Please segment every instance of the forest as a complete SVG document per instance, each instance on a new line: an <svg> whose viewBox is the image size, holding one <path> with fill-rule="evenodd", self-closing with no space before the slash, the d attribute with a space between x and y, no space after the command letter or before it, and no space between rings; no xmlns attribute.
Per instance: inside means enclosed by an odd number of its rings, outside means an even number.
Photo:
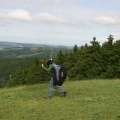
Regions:
<svg viewBox="0 0 120 120"><path fill-rule="evenodd" d="M105 79L105 80L108 79L120 78L120 40L118 40L114 41L114 39L112 35L109 35L106 42L104 42L101 46L100 44L97 40L95 36L91 42L90 40L90 45L86 44L79 47L75 44L71 51L68 51L64 52L61 50L60 49L54 57L53 55L53 59L56 64L59 64L67 68L67 80L73 81L76 80ZM12 67L10 68L14 70L10 70L8 67L7 71L14 71L8 74L12 75L11 76L5 80L2 77L0 80L1 85L0 87L7 87L21 85L34 84L41 83L49 81L50 75L45 72L41 67L41 63L45 63L45 57L42 58L36 57L28 60L30 61L28 63L27 59L23 59L23 61L20 60L21 62L17 68L19 69L14 69L14 67ZM19 60L16 60L13 62L15 62L13 66L16 66ZM9 59L8 62L6 63L9 63ZM2 67L1 70L2 72Z"/></svg>

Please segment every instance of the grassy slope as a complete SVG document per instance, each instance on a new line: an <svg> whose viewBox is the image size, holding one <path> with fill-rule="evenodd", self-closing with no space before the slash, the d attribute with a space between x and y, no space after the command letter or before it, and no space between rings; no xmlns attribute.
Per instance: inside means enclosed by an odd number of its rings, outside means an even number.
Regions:
<svg viewBox="0 0 120 120"><path fill-rule="evenodd" d="M4 89L0 90L0 120L120 120L120 89L120 80L94 80L90 81L85 81L65 82L63 86L61 87L64 88L67 92L67 96L63 99L60 94L54 90L53 91L54 95L52 99L48 100L43 99L43 96L46 95L47 91L47 84L42 84L30 86L24 86L8 89Z"/></svg>

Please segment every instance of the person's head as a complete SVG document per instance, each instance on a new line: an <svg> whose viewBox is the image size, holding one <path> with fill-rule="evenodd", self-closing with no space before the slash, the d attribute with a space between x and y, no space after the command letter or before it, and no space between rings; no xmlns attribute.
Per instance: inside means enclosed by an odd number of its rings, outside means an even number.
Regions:
<svg viewBox="0 0 120 120"><path fill-rule="evenodd" d="M46 65L48 66L53 63L53 62L52 58L47 58L46 61Z"/></svg>

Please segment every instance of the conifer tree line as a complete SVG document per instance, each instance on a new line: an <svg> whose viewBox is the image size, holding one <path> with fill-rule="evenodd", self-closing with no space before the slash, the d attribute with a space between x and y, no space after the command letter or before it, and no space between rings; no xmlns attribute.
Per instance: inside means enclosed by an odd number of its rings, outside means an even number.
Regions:
<svg viewBox="0 0 120 120"><path fill-rule="evenodd" d="M114 41L114 39L112 35L109 35L106 42L104 42L101 46L100 44L96 39L96 37L95 36L91 42L90 40L90 45L86 44L85 45L78 47L76 44L70 52L64 52L64 53L60 50L57 54L53 59L56 64L59 64L66 67L68 72L67 80L79 80L98 79L109 79L120 78L120 40L118 40ZM14 86L24 84L32 84L41 83L49 81L50 77L50 75L45 71L41 68L41 64L45 62L45 59L43 59L35 58L26 68L22 69L18 69L12 76L11 80L8 81L6 85L9 86Z"/></svg>
<svg viewBox="0 0 120 120"><path fill-rule="evenodd" d="M78 48L77 45L74 46L73 51L68 54L67 54L63 57L64 59L61 58L64 65L67 67L68 71L68 75L71 80L74 78L78 80L89 79L107 79L120 78L120 40L118 40L114 42L114 39L112 35L109 35L108 39L107 37L107 42L104 42L101 46L100 44L96 39L96 37L94 37L92 41L91 40L90 45L85 44L85 45Z"/></svg>

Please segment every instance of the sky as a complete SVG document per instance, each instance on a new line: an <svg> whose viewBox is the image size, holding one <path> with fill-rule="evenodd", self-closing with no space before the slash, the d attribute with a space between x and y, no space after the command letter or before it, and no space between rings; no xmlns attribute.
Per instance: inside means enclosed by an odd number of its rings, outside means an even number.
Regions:
<svg viewBox="0 0 120 120"><path fill-rule="evenodd" d="M27 43L45 44L54 45L58 45L73 46L76 44L79 46L83 45L88 44L93 40L93 37L96 37L96 40L101 44L105 42L106 42L109 35L113 35L115 41L120 39L120 0L0 0L0 41L8 42Z"/></svg>

